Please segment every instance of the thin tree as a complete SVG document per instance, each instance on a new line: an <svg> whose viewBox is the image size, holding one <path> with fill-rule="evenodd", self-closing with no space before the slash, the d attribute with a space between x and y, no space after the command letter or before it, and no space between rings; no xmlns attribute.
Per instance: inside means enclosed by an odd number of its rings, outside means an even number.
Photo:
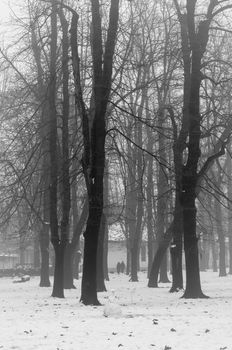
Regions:
<svg viewBox="0 0 232 350"><path fill-rule="evenodd" d="M65 293L63 292L64 286L64 257L66 245L68 241L69 227L70 197L69 161L68 132L69 101L68 86L69 74L67 64L67 55L68 49L67 44L67 23L62 20L63 28L63 74L62 87L63 93L62 128L62 132L61 179L60 190L61 206L61 210L62 216L60 226L58 220L58 168L59 164L58 149L58 140L57 129L58 127L56 105L56 91L57 85L56 68L57 46L57 19L58 9L56 1L54 0L51 5L51 37L50 72L50 78L48 94L49 106L49 142L50 164L50 184L49 188L50 196L50 219L51 241L53 245L55 253L55 262L54 279L52 296L63 298Z"/></svg>

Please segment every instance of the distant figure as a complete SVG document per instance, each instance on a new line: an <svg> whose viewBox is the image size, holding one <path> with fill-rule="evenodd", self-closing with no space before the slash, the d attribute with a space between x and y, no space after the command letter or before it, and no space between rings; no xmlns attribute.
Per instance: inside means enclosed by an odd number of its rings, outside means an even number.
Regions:
<svg viewBox="0 0 232 350"><path fill-rule="evenodd" d="M125 270L125 264L123 260L120 265L120 269L123 274Z"/></svg>
<svg viewBox="0 0 232 350"><path fill-rule="evenodd" d="M121 264L122 263L118 262L116 267L118 275L119 273L120 275L121 269Z"/></svg>

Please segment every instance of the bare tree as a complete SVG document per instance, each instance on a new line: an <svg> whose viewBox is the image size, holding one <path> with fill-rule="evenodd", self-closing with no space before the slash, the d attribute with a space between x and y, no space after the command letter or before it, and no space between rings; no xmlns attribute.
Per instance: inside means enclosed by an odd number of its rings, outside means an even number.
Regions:
<svg viewBox="0 0 232 350"><path fill-rule="evenodd" d="M73 12L71 33L72 37L72 46L73 66L76 94L76 104L81 116L82 120L84 144L84 152L82 160L82 164L85 178L88 196L88 205L89 211L86 229L84 235L85 240L81 297L83 304L90 305L88 304L100 305L97 296L97 251L99 232L103 209L103 183L105 160L106 115L108 102L111 86L113 57L116 39L118 21L119 5L119 1L111 1L108 30L105 44L103 44L101 19L99 1L92 1L92 48L93 70L93 93L91 101L91 105L88 113L85 105L80 82L80 77L79 60L77 48L77 39L76 32L78 17L76 13Z"/></svg>

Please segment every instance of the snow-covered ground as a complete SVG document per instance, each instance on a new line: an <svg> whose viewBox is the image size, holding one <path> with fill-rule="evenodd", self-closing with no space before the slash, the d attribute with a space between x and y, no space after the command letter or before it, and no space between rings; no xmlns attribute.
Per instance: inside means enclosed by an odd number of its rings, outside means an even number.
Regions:
<svg viewBox="0 0 232 350"><path fill-rule="evenodd" d="M207 272L201 274L203 291L212 298L208 299L190 300L180 299L182 293L172 294L168 292L170 285L162 285L157 289L151 289L147 287L146 275L142 273L139 276L140 282L136 283L128 282L128 276L112 274L107 284L108 292L99 293L99 300L105 305L98 307L84 306L79 303L80 291L80 281L76 281L77 290L65 290L65 299L50 298L52 288L42 288L38 287L39 278L33 276L29 282L14 284L11 278L0 278L0 349L8 350L15 349L30 350L35 349L44 350L113 350L117 349L126 350L148 349L161 350L226 350L232 350L232 276L218 277L217 273ZM110 315L105 318L104 313Z"/></svg>

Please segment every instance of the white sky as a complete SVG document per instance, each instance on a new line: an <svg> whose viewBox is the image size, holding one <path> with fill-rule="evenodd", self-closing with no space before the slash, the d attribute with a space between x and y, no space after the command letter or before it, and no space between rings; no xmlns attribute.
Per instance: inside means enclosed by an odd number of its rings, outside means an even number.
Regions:
<svg viewBox="0 0 232 350"><path fill-rule="evenodd" d="M9 2L6 0L0 0L0 21L1 23L6 21L8 19L9 15Z"/></svg>
<svg viewBox="0 0 232 350"><path fill-rule="evenodd" d="M7 40L6 39L7 31L9 31L9 27L10 15L10 2L7 0L0 0L0 46L2 46L2 43Z"/></svg>
<svg viewBox="0 0 232 350"><path fill-rule="evenodd" d="M9 44L13 41L14 42L16 38L16 35L18 31L18 29L16 25L16 20L17 16L21 17L20 10L20 6L26 4L28 0L0 0L0 47L3 48L10 45Z"/></svg>

